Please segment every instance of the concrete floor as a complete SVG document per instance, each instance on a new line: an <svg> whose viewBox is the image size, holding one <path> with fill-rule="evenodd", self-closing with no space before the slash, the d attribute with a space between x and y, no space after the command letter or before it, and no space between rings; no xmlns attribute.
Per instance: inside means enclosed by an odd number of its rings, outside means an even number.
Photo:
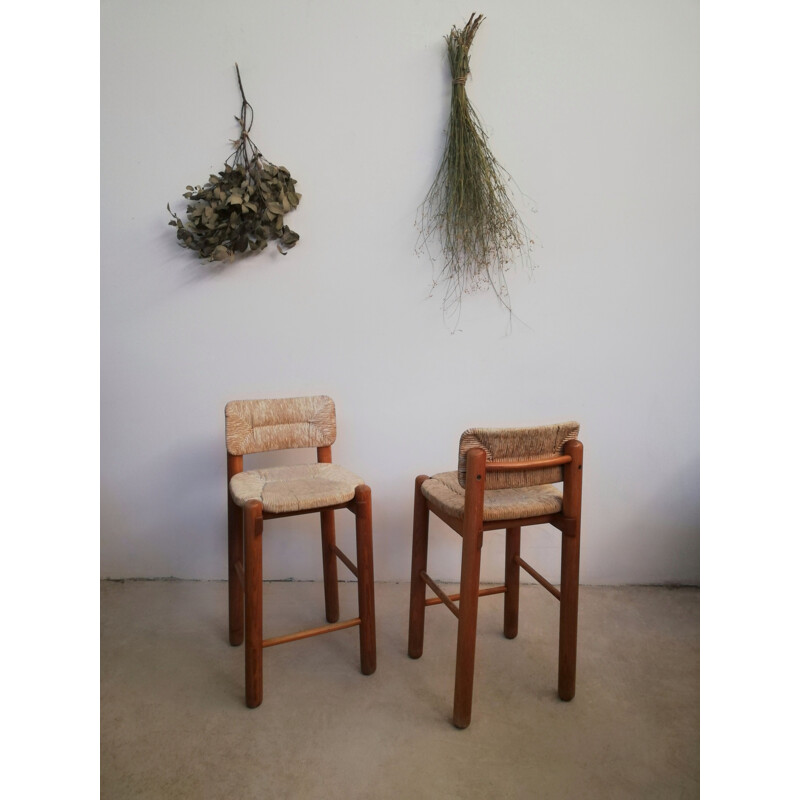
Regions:
<svg viewBox="0 0 800 800"><path fill-rule="evenodd" d="M102 583L101 785L103 798L304 798L564 798L699 798L699 590L643 587L581 588L577 693L570 704L556 698L558 602L539 586L522 586L519 637L511 642L502 636L502 595L481 598L472 726L462 731L451 726L456 621L444 606L428 608L424 657L414 662L405 655L408 584L377 584L378 670L367 678L359 673L357 628L265 650L265 701L256 711L245 708L243 649L227 645L227 586L224 582L128 581ZM323 624L321 583L265 583L265 637ZM340 584L343 618L356 615L355 584Z"/></svg>

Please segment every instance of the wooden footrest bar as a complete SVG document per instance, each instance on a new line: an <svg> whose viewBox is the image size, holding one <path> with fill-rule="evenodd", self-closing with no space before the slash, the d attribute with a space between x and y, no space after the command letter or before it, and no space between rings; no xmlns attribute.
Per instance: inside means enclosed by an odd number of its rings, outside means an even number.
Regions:
<svg viewBox="0 0 800 800"><path fill-rule="evenodd" d="M427 573L424 570L419 573L421 578L432 590L437 596L440 602L447 606L456 617L459 618L459 609L452 601L450 597L433 581Z"/></svg>
<svg viewBox="0 0 800 800"><path fill-rule="evenodd" d="M492 587L479 590L478 595L481 596L505 593L507 589L505 585ZM427 598L424 605L429 606L439 604L443 602L442 600L438 598ZM459 592L448 596L451 601L459 601L461 596Z"/></svg>
<svg viewBox="0 0 800 800"><path fill-rule="evenodd" d="M338 548L335 544L333 548L337 556L348 569L358 578L358 572L356 567L350 559Z"/></svg>
<svg viewBox="0 0 800 800"><path fill-rule="evenodd" d="M514 562L516 563L527 572L554 596L559 600L561 599L561 593L548 581L519 556L514 556Z"/></svg>
<svg viewBox="0 0 800 800"><path fill-rule="evenodd" d="M266 639L262 641L262 647L264 648L311 637L348 628L359 625L361 622L360 618L354 618L343 622L340 622L301 631L291 634Z"/></svg>

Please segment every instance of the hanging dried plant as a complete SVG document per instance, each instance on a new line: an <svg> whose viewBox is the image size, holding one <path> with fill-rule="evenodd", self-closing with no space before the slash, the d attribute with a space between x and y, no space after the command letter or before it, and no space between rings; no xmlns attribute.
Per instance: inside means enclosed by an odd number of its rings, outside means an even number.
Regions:
<svg viewBox="0 0 800 800"><path fill-rule="evenodd" d="M274 165L264 157L249 135L253 120L253 109L246 99L237 63L236 72L242 99L241 114L236 119L241 128L240 137L233 142L234 152L226 161L224 170L210 177L204 186L187 186L184 196L188 201L185 223L166 205L173 218L168 224L177 227L177 237L181 245L196 251L199 257L216 261L231 260L235 254L250 251L258 252L267 247L269 240L276 239L278 250L284 255L300 238L283 221L285 215L298 206L301 195L295 192L295 181L285 167Z"/></svg>
<svg viewBox="0 0 800 800"><path fill-rule="evenodd" d="M533 243L510 198L509 190L510 176L493 155L488 144L488 136L467 96L465 85L469 72L469 51L476 33L484 17L473 13L463 29L453 27L446 40L452 81L450 113L445 149L436 177L419 211L417 225L420 231L419 245L431 254L430 243L437 235L442 261L437 280L445 285L444 311L459 309L462 294L478 289L490 287L504 306L510 311L505 273L516 256L530 264L530 248Z"/></svg>

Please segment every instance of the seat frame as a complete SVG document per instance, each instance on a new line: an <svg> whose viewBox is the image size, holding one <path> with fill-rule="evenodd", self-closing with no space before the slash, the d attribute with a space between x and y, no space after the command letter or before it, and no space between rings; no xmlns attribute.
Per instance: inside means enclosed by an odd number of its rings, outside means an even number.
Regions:
<svg viewBox="0 0 800 800"><path fill-rule="evenodd" d="M563 455L528 461L487 462L486 451L479 447L469 449L466 459L465 507L463 519L450 516L431 504L420 490L428 475L417 476L415 486L409 622L408 655L415 660L422 655L426 606L445 604L458 620L453 722L457 728L466 728L471 720L475 659L478 601L480 596L504 593L504 635L511 640L518 634L520 568L524 569L560 601L558 695L564 701L570 701L575 695L583 450L580 440L570 440L564 444ZM562 512L520 519L483 521L485 477L487 473L548 468L563 465ZM460 592L448 596L427 574L429 511L462 536ZM520 557L521 528L546 523L553 525L562 533L561 574L560 588L556 588ZM479 589L483 531L506 529L505 580L503 585ZM425 598L429 586L437 597Z"/></svg>
<svg viewBox="0 0 800 800"><path fill-rule="evenodd" d="M245 690L247 707L257 708L263 701L263 649L269 647L352 627L359 626L361 672L368 676L376 670L376 642L372 534L371 488L364 484L357 486L352 501L312 509L280 513L264 512L262 503L257 500L248 500L242 507L235 503L230 492L230 482L234 475L243 472L243 456L227 453L228 505L229 640L232 647L245 643ZM321 520L323 574L326 618L329 624L263 640L263 562L262 541L264 521L318 512ZM357 579L358 593L358 617L339 622L339 605L337 559L341 560ZM356 539L356 565L336 545L334 511L345 507L355 515ZM332 463L331 445L316 448L318 463Z"/></svg>

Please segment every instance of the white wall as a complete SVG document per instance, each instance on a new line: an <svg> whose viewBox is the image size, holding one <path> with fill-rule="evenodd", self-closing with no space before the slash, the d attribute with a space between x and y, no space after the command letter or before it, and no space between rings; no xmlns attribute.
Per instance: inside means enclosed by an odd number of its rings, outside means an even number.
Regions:
<svg viewBox="0 0 800 800"><path fill-rule="evenodd" d="M460 332L452 335L443 321L438 293L430 299L431 265L415 256L415 212L432 179L442 147L449 92L442 36L473 9L459 2L368 2L103 0L102 16L102 576L220 578L227 574L223 406L228 399L328 393L337 403L339 432L333 458L363 475L373 488L376 578L408 580L414 475L454 468L459 434L468 426L532 425L574 418L581 421L585 456L582 580L587 583L695 582L699 581L698 10L697 0L484 0L477 9L488 16L475 41L468 92L490 132L493 151L539 208L528 220L537 242L534 276L509 275L514 311L524 320L507 335L507 320L490 295L469 296L463 304ZM164 206L181 204L184 185L203 182L229 155L239 104L233 62L238 61L255 116L252 136L271 160L289 167L304 199L287 221L302 239L286 258L273 249L221 269L209 268L177 244ZM266 526L265 577L319 579L319 535L314 516ZM444 579L458 575L458 538L434 520L430 571ZM522 553L552 578L557 578L558 532L529 529ZM502 578L501 533L484 546L484 579ZM336 512L343 548L352 551L352 517ZM275 454L245 464L275 463Z"/></svg>

